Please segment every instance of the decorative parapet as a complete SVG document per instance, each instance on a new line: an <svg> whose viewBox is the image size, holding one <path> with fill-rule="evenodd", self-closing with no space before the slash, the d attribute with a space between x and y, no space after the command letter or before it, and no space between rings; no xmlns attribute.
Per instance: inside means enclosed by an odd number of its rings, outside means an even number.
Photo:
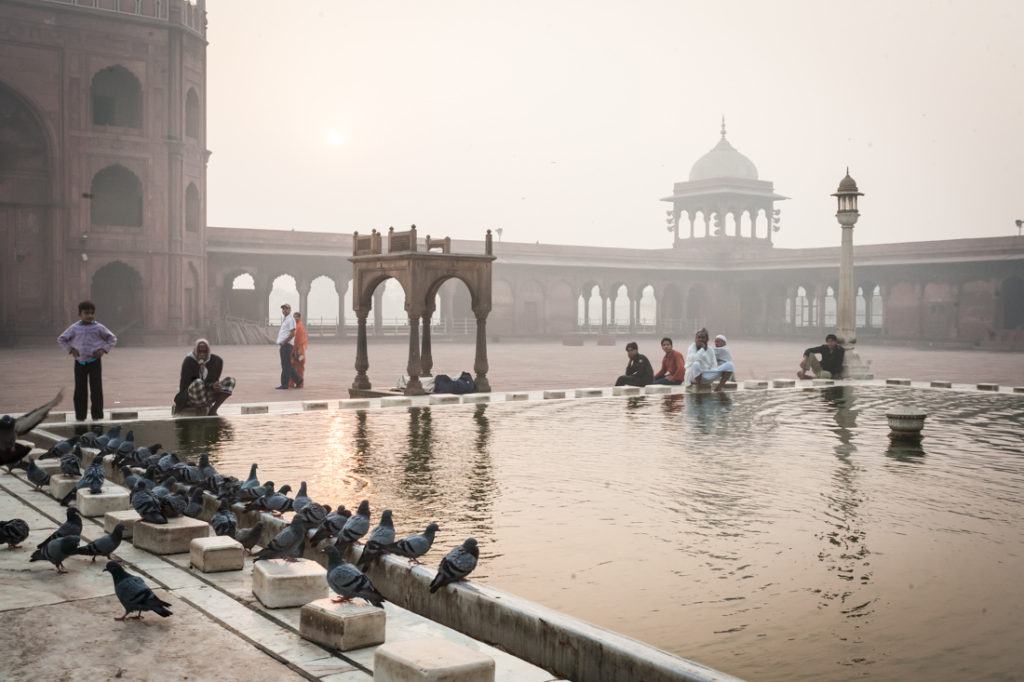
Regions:
<svg viewBox="0 0 1024 682"><path fill-rule="evenodd" d="M357 232L353 232L353 256L370 255L379 255L382 251L382 244L381 235L374 228L370 235L361 235Z"/></svg>
<svg viewBox="0 0 1024 682"><path fill-rule="evenodd" d="M200 36L205 37L206 22L205 1L201 0L194 2L187 0L39 0L47 3L66 6L85 11L93 10L132 16L145 19L177 24Z"/></svg>
<svg viewBox="0 0 1024 682"><path fill-rule="evenodd" d="M412 251L413 252L417 251L417 235L416 226L412 225L408 231L396 232L393 227L389 227L388 238L388 253Z"/></svg>

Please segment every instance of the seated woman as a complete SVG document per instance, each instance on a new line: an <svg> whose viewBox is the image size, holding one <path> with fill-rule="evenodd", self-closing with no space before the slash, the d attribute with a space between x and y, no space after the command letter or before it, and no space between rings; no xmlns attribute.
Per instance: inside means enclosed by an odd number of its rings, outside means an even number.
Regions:
<svg viewBox="0 0 1024 682"><path fill-rule="evenodd" d="M178 393L174 397L172 415L185 408L195 408L201 411L206 410L207 415L217 415L217 409L232 393L236 383L233 377L220 377L223 370L223 360L218 356L211 353L209 341L201 338L196 341L193 351L184 358L181 369Z"/></svg>

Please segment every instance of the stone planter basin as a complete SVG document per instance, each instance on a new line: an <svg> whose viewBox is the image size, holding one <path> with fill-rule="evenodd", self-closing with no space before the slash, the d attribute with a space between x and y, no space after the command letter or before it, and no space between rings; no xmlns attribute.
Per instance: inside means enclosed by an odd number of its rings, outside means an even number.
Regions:
<svg viewBox="0 0 1024 682"><path fill-rule="evenodd" d="M897 440L919 440L923 437L922 432L927 413L923 410L913 407L897 407L886 412L886 416L890 429L889 438Z"/></svg>

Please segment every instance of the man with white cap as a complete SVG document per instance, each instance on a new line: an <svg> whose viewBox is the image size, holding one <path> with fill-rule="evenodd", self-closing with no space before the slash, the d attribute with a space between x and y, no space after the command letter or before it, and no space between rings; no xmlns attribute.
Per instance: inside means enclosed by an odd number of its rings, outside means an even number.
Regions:
<svg viewBox="0 0 1024 682"><path fill-rule="evenodd" d="M714 365L709 368L703 368L707 361L701 362L702 370L693 372L693 381L700 389L706 382L709 386L717 379L719 384L713 389L717 392L722 391L726 382L733 376L734 366L730 350L727 345L727 338L721 334L717 335L714 342L715 349L707 349L707 334L705 330L703 338L703 343L708 355L713 359Z"/></svg>

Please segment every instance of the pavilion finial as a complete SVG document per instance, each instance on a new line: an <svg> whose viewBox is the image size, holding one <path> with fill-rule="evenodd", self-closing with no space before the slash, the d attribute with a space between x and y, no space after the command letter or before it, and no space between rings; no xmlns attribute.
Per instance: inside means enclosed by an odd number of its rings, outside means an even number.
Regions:
<svg viewBox="0 0 1024 682"><path fill-rule="evenodd" d="M724 115L722 116L721 129L721 135L723 139L724 139L726 135L726 131L725 120Z"/></svg>

